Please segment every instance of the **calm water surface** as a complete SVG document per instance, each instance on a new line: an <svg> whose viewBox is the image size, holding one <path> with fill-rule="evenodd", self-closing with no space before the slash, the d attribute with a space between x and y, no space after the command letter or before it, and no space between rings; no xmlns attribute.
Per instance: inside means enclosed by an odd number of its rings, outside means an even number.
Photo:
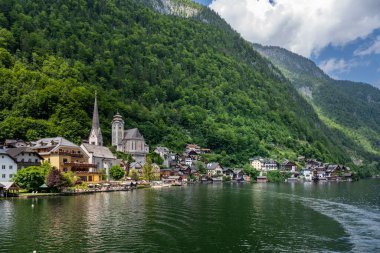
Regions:
<svg viewBox="0 0 380 253"><path fill-rule="evenodd" d="M54 197L42 199L20 199L0 200L0 252L31 252L36 249L38 253L47 252L258 252L380 252L380 180L363 180L355 183L293 184L231 184L197 185L174 188L137 190L132 192L102 193L70 197Z"/></svg>

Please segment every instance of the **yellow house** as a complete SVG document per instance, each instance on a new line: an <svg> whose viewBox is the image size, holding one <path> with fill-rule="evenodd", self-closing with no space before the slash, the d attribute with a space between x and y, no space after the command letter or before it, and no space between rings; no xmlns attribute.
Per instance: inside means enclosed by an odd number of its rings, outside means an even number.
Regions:
<svg viewBox="0 0 380 253"><path fill-rule="evenodd" d="M37 141L33 142L31 148L35 151L39 153L39 155L43 157L44 161L48 161L54 167L55 167L62 172L72 171L85 182L93 182L95 183L100 181L101 177L96 165L88 163L88 157L86 153L78 146L62 137L57 137L53 138L44 138Z"/></svg>

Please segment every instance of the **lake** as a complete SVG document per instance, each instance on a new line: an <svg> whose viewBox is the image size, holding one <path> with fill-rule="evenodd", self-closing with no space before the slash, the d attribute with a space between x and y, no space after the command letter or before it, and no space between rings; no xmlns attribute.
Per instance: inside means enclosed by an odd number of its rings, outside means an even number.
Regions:
<svg viewBox="0 0 380 253"><path fill-rule="evenodd" d="M201 185L203 184L157 189L141 189L129 192L100 193L87 195L33 199L16 199L0 200L0 252L31 252L36 249L37 253L48 252L255 252L259 251L266 252L380 252L380 179L372 179L355 182L328 183L264 184L245 184L233 183Z"/></svg>

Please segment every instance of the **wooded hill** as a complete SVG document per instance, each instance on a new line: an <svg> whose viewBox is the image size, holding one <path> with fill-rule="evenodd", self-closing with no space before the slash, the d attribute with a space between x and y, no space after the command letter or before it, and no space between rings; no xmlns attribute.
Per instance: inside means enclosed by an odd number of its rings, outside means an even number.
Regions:
<svg viewBox="0 0 380 253"><path fill-rule="evenodd" d="M351 158L345 147L350 146L362 157L368 157L351 139L322 122L313 108L275 66L255 51L250 43L245 41L212 11L186 0L139 1L131 0L97 0L89 1L67 0L48 1L26 0L0 0L0 130L0 139L17 138L32 140L43 137L60 135L78 143L89 136L95 89L98 93L101 126L106 143L110 144L111 117L118 111L125 117L126 127L138 127L151 146L159 144L180 151L186 143L196 143L217 152L211 159L217 159L227 166L245 164L251 156L259 155L280 159L284 158L295 159L300 155L329 162L350 163Z"/></svg>

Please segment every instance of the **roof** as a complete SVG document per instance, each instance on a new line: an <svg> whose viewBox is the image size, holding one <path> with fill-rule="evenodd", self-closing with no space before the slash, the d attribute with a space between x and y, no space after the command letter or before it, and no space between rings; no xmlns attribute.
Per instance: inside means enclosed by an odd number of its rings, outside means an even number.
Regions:
<svg viewBox="0 0 380 253"><path fill-rule="evenodd" d="M1 185L5 186L3 188L6 190L8 190L12 188L19 188L16 183L12 182L1 182Z"/></svg>
<svg viewBox="0 0 380 253"><path fill-rule="evenodd" d="M219 165L220 167L219 163L213 162L215 163L208 163L206 167L206 169L211 170L212 170L216 169Z"/></svg>
<svg viewBox="0 0 380 253"><path fill-rule="evenodd" d="M15 162L17 162L16 159L9 154L7 153L7 149L0 149L0 153L1 155L5 155L9 157L9 158Z"/></svg>
<svg viewBox="0 0 380 253"><path fill-rule="evenodd" d="M138 128L132 128L134 129L129 129L125 131L124 139L140 139L144 140L144 138L139 131Z"/></svg>
<svg viewBox="0 0 380 253"><path fill-rule="evenodd" d="M84 143L81 145L88 153L92 153L94 155L92 156L98 157L111 159L115 159L115 157L112 153L108 147L94 145L92 144Z"/></svg>
<svg viewBox="0 0 380 253"><path fill-rule="evenodd" d="M53 151L59 147L61 146L72 147L76 147L76 148L80 147L75 144L62 137L55 137L53 138L46 138L40 139L36 141L32 142L32 149L54 147L53 149L49 151L49 153Z"/></svg>
<svg viewBox="0 0 380 253"><path fill-rule="evenodd" d="M6 153L12 157L15 158L20 154L24 152L25 153L34 153L38 155L40 159L43 159L39 154L29 147L20 147L18 148L11 148L6 150Z"/></svg>

